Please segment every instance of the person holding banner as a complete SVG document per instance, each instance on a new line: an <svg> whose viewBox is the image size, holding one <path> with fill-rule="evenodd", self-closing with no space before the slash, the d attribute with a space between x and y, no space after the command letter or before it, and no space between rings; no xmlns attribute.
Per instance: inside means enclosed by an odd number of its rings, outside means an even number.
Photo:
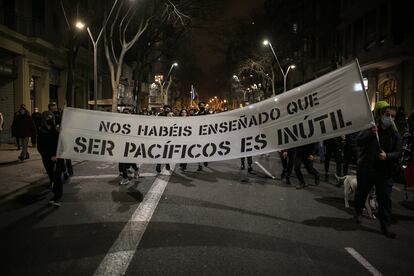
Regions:
<svg viewBox="0 0 414 276"><path fill-rule="evenodd" d="M356 140L357 144L360 148L361 152L358 161L357 178L358 184L355 196L355 213L354 217L356 222L360 223L365 202L368 194L374 185L377 197L378 205L378 218L382 233L388 238L395 238L396 234L390 231L391 219L391 209L392 205L391 196L393 182L392 175L393 167L400 157L402 153L401 142L400 136L391 117L391 108L387 102L383 101L376 102L374 111L375 123L372 128L360 132Z"/></svg>
<svg viewBox="0 0 414 276"><path fill-rule="evenodd" d="M119 171L122 175L122 178L119 184L121 185L125 185L129 184L130 181L128 175L128 169L131 168L134 170L134 179L138 179L139 175L139 169L136 163L119 163ZM126 108L123 111L123 113L128 114L130 114L130 110Z"/></svg>
<svg viewBox="0 0 414 276"><path fill-rule="evenodd" d="M61 206L60 202L63 194L63 181L62 179L65 168L64 159L56 158L56 153L58 142L59 133L55 125L55 120L54 114L50 111L46 111L42 113L42 123L38 133L37 147L42 159L43 164L48 175L54 196L48 204L52 205L56 207L60 207Z"/></svg>
<svg viewBox="0 0 414 276"><path fill-rule="evenodd" d="M207 115L210 114L206 111L205 107L205 103L204 101L200 101L198 104L199 109L197 113L194 115L197 116ZM196 170L200 171L204 170L203 169L202 165L200 164L202 163L198 163L198 169ZM206 167L208 166L208 162L204 162L204 166Z"/></svg>
<svg viewBox="0 0 414 276"><path fill-rule="evenodd" d="M164 116L168 117L172 116L172 110L170 105L164 105L162 109L159 109L162 111L157 115L160 116ZM156 167L156 171L157 173L161 173L161 164L157 164ZM167 162L166 167L167 168L165 169L170 170L170 166Z"/></svg>
<svg viewBox="0 0 414 276"><path fill-rule="evenodd" d="M241 170L244 170L245 168L245 161L247 158L248 169L248 171L249 173L253 171L252 165L253 161L253 160L251 156L247 156L246 158L244 157L241 158ZM249 105L249 103L247 100L245 103L245 107Z"/></svg>
<svg viewBox="0 0 414 276"><path fill-rule="evenodd" d="M182 109L179 114L179 116L183 117L187 117L188 115L188 113L186 109ZM179 165L181 170L184 171L185 171L187 167L187 163L180 163Z"/></svg>
<svg viewBox="0 0 414 276"><path fill-rule="evenodd" d="M300 183L296 186L296 189L301 189L307 186L307 185L304 180L303 174L301 172L301 164L303 163L308 173L314 176L314 184L315 186L319 185L319 180L320 178L319 173L313 166L314 153L316 145L317 144L306 144L308 145L301 146L296 148L296 155L294 161L294 170L297 177Z"/></svg>

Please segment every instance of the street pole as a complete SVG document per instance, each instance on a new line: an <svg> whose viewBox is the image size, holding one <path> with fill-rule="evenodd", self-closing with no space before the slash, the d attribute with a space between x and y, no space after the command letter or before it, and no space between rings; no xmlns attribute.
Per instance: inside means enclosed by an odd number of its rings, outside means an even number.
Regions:
<svg viewBox="0 0 414 276"><path fill-rule="evenodd" d="M94 57L93 61L94 69L94 109L97 110L97 98L98 92L97 94L98 86L98 81L97 62L97 44L99 40L100 36L96 41L94 40L89 27L87 27L87 30L92 42L93 46L93 53Z"/></svg>
<svg viewBox="0 0 414 276"><path fill-rule="evenodd" d="M104 30L105 29L110 17L114 10L118 1L119 0L115 0L112 6L111 10L102 27L95 41L89 27L87 27L87 29L88 33L93 45L94 51L94 109L97 110L98 81L97 62L97 47ZM85 23L79 22L76 24L76 28L83 29Z"/></svg>
<svg viewBox="0 0 414 276"><path fill-rule="evenodd" d="M265 45L269 45L275 59L283 76L284 80L284 91L282 92L286 92L287 80L287 76L291 67L293 70L295 67L294 65L290 65L287 69L286 72L284 72L279 61L272 45L270 41L266 40L262 43Z"/></svg>
<svg viewBox="0 0 414 276"><path fill-rule="evenodd" d="M167 96L168 90L167 88L164 94L164 86L174 67L178 66L178 63L174 62L171 66L167 74L167 76L166 78L161 85L161 93L163 97L163 100L164 104L168 104L168 98ZM168 89L168 86L167 87Z"/></svg>

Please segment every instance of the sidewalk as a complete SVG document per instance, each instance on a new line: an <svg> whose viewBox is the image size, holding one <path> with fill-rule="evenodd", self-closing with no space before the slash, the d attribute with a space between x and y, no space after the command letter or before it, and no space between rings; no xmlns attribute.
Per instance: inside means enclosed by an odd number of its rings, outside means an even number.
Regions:
<svg viewBox="0 0 414 276"><path fill-rule="evenodd" d="M48 180L46 172L41 161L41 157L36 148L29 146L28 151L30 155L30 159L24 160L23 162L18 159L20 153L17 149L17 146L13 144L0 144L0 200L1 200L15 193L29 185L38 183L43 181L46 183ZM73 162L73 165L75 165L80 162Z"/></svg>

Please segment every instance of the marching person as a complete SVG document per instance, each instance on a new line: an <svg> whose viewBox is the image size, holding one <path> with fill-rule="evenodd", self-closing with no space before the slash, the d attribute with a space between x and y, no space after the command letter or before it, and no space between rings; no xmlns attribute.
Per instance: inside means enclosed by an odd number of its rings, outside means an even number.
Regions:
<svg viewBox="0 0 414 276"><path fill-rule="evenodd" d="M27 147L28 147L29 138L36 134L36 129L32 118L29 113L24 104L22 104L19 109L18 113L15 117L12 124L12 128L15 135L19 140L19 144L21 147L21 152L17 159L23 161L30 158Z"/></svg>
<svg viewBox="0 0 414 276"><path fill-rule="evenodd" d="M183 117L187 117L188 115L188 113L186 109L185 108L181 110L179 114L179 116ZM180 163L179 165L181 170L184 171L185 171L187 167L187 163Z"/></svg>
<svg viewBox="0 0 414 276"><path fill-rule="evenodd" d="M391 194L393 182L392 177L392 170L395 163L400 158L402 150L400 136L391 116L391 109L388 103L384 101L380 101L376 103L374 110L375 122L372 128L360 132L356 141L361 150L358 162L357 178L358 184L355 196L355 218L358 223L360 222L363 210L367 196L374 184L378 203L378 218L382 233L389 238L395 238L396 234L390 231L391 219Z"/></svg>
<svg viewBox="0 0 414 276"><path fill-rule="evenodd" d="M60 202L63 194L63 180L62 182L63 171L65 170L64 159L56 159L56 153L58 141L59 133L55 125L54 118L54 114L50 111L46 111L42 113L42 123L39 129L37 144L37 148L42 158L42 161L49 178L52 189L54 195L51 201L49 201L49 204L58 207L62 206Z"/></svg>
<svg viewBox="0 0 414 276"><path fill-rule="evenodd" d="M54 114L55 122L55 126L58 131L60 131L62 118L63 114L61 113L64 113L60 110L55 102L53 102L48 104L48 110ZM65 165L64 172L64 178L67 179L74 174L73 169L73 167L70 159L65 159L64 162L64 167Z"/></svg>
<svg viewBox="0 0 414 276"><path fill-rule="evenodd" d="M279 153L282 163L283 171L281 175L281 179L282 181L285 177L286 179L286 183L287 185L291 185L290 178L293 168L296 155L296 148L289 148L291 149L284 150Z"/></svg>
<svg viewBox="0 0 414 276"><path fill-rule="evenodd" d="M303 163L308 173L314 176L314 184L315 186L319 185L319 180L320 178L319 173L313 166L314 155L315 149L316 144L310 144L302 146L296 148L296 155L294 159L294 170L297 177L300 183L296 186L296 189L301 189L307 186L307 185L304 180L303 174L301 172L301 164Z"/></svg>
<svg viewBox="0 0 414 276"><path fill-rule="evenodd" d="M37 132L39 131L41 124L42 120L42 116L38 109L38 107L36 107L35 106L34 111L31 116L35 125L36 129L36 133L33 134L31 138L32 147L33 145L35 148L37 141Z"/></svg>
<svg viewBox="0 0 414 276"><path fill-rule="evenodd" d="M249 173L253 171L252 167L253 159L252 161L252 156L247 156L249 157L242 157L241 160L241 170L244 170L245 168L245 161L247 158L248 170ZM249 104L249 103L247 100L244 105L246 108Z"/></svg>
<svg viewBox="0 0 414 276"><path fill-rule="evenodd" d="M325 158L324 162L325 176L325 181L329 181L329 169L331 158L333 155L335 161L336 167L336 175L339 177L343 176L342 175L342 167L341 163L342 159L342 146L343 142L342 137L336 137L324 141L325 149Z"/></svg>
<svg viewBox="0 0 414 276"><path fill-rule="evenodd" d="M205 102L204 101L200 101L198 104L199 109L197 113L194 115L197 116L207 115L209 114L206 110L205 106ZM198 171L202 171L203 169L202 164L200 163L198 163ZM208 167L208 162L204 162L204 166L207 167Z"/></svg>
<svg viewBox="0 0 414 276"><path fill-rule="evenodd" d="M159 116L163 116L168 117L172 116L172 110L170 105L164 105L162 109L159 109L162 111L157 115ZM157 163L156 168L157 173L161 173L161 164L158 164ZM166 169L169 170L170 170L170 164L167 163L166 165Z"/></svg>
<svg viewBox="0 0 414 276"><path fill-rule="evenodd" d="M134 170L134 179L138 179L139 175L139 169L136 163L119 163L119 171L122 178L119 184L121 185L125 185L129 184L130 181L128 175L128 169L131 168ZM123 113L128 114L130 114L130 110L126 108L123 111Z"/></svg>

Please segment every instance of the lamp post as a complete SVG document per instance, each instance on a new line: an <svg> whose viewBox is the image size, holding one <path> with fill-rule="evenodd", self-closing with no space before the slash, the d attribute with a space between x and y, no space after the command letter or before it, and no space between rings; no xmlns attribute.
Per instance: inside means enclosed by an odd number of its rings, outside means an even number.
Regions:
<svg viewBox="0 0 414 276"><path fill-rule="evenodd" d="M115 0L110 12L103 25L95 41L94 37L91 32L89 27L87 27L87 31L91 40L93 45L94 55L94 109L97 110L97 99L98 81L97 60L97 47L104 30L105 29L111 15L118 1L119 0ZM75 26L79 29L82 30L85 26L84 22L78 21Z"/></svg>
<svg viewBox="0 0 414 276"><path fill-rule="evenodd" d="M275 59L283 76L284 80L284 91L282 92L286 92L286 84L287 76L290 70L290 69L294 69L297 66L293 65L291 65L286 69L288 70L284 71L283 70L279 61L272 45L269 40L264 40L263 43L265 46L269 45Z"/></svg>
<svg viewBox="0 0 414 276"><path fill-rule="evenodd" d="M164 88L165 84L169 77L173 69L173 68L178 66L178 63L176 62L174 62L171 66L164 81L161 84L160 82L161 88L161 92L163 96L164 104L167 104L168 89L168 85L166 90L164 93Z"/></svg>

